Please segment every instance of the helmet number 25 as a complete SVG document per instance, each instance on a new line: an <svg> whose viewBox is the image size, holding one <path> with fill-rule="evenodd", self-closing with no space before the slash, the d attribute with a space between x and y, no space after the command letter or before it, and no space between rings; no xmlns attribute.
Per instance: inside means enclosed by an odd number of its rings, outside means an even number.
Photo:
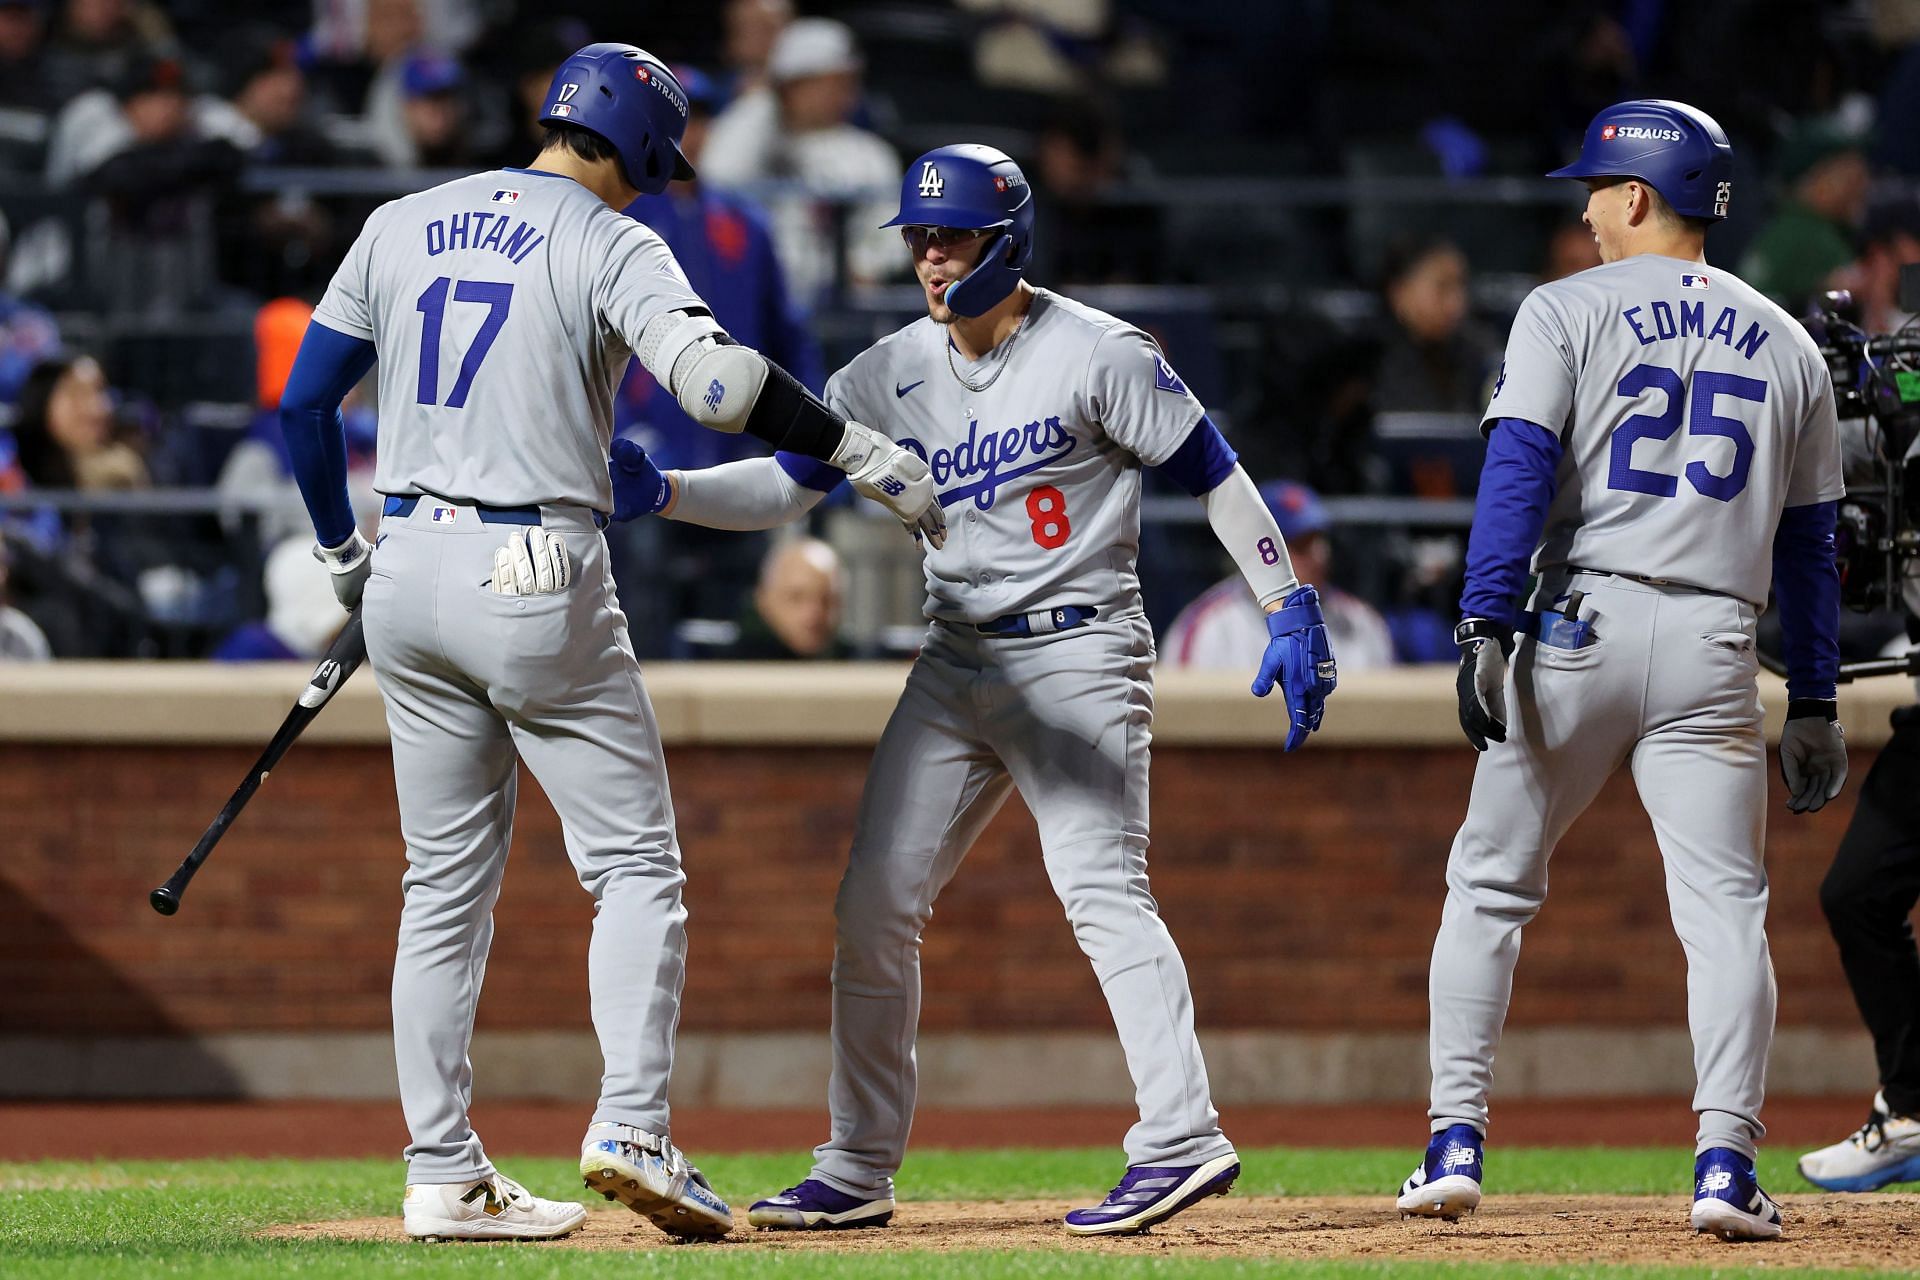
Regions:
<svg viewBox="0 0 1920 1280"><path fill-rule="evenodd" d="M1617 426L1611 436L1608 488L1666 498L1677 496L1679 477L1670 471L1642 469L1633 465L1634 446L1641 440L1670 441L1676 434L1689 399L1688 437L1719 437L1730 441L1734 450L1725 474L1716 474L1705 461L1695 459L1684 464L1685 479L1702 495L1727 503L1746 488L1754 451L1754 439L1743 421L1718 414L1716 402L1722 397L1764 404L1769 387L1761 380L1710 370L1695 370L1690 386L1671 368L1642 363L1630 370L1617 386L1617 396L1637 397L1650 390L1662 393L1666 405L1659 414L1632 414Z"/></svg>
<svg viewBox="0 0 1920 1280"><path fill-rule="evenodd" d="M1067 541L1072 531L1066 511L1064 494L1056 487L1049 485L1039 485L1029 492L1026 501L1026 510L1031 522L1031 533L1036 544L1047 549L1057 549Z"/></svg>

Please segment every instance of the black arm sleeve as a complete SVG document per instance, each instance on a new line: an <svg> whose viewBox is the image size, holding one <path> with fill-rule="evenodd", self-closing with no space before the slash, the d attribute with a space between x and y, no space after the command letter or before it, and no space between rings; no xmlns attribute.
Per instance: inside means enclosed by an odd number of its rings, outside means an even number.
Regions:
<svg viewBox="0 0 1920 1280"><path fill-rule="evenodd" d="M782 450L828 461L840 446L845 435L845 422L780 366L768 359L768 376L745 423L744 431Z"/></svg>

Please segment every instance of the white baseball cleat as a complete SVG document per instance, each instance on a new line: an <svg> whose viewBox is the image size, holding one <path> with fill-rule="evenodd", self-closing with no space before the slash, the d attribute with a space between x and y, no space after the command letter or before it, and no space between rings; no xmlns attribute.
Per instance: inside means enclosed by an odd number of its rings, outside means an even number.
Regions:
<svg viewBox="0 0 1920 1280"><path fill-rule="evenodd" d="M1883 1093L1876 1095L1868 1121L1856 1132L1841 1142L1801 1156L1797 1169L1806 1180L1832 1192L1866 1192L1896 1182L1920 1181L1920 1117L1891 1115Z"/></svg>
<svg viewBox="0 0 1920 1280"><path fill-rule="evenodd" d="M728 1234L734 1223L729 1206L715 1194L707 1180L667 1138L626 1125L602 1122L591 1125L583 1141L580 1168L586 1187L623 1204L673 1237L712 1238Z"/></svg>
<svg viewBox="0 0 1920 1280"><path fill-rule="evenodd" d="M1452 1221L1477 1209L1482 1197L1481 1185L1484 1174L1483 1137L1471 1125L1457 1124L1433 1135L1422 1163L1405 1182L1395 1204L1402 1215L1436 1218Z"/></svg>
<svg viewBox="0 0 1920 1280"><path fill-rule="evenodd" d="M408 1184L403 1201L404 1230L409 1237L422 1242L470 1240L543 1240L566 1236L582 1228L587 1210L578 1203L552 1201L535 1197L522 1186L497 1172L487 1178L451 1184Z"/></svg>

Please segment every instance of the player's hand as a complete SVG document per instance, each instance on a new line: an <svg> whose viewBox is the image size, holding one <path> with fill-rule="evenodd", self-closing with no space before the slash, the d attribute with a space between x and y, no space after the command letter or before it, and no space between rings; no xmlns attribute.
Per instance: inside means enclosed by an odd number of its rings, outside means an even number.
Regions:
<svg viewBox="0 0 1920 1280"><path fill-rule="evenodd" d="M944 546L946 524L929 470L920 458L896 444L883 434L849 420L842 445L831 462L845 471L856 491L890 509L917 540L923 538L936 549Z"/></svg>
<svg viewBox="0 0 1920 1280"><path fill-rule="evenodd" d="M343 607L350 612L358 607L371 569L372 548L356 529L346 541L332 548L315 544L313 555L329 570L334 594Z"/></svg>
<svg viewBox="0 0 1920 1280"><path fill-rule="evenodd" d="M1484 752L1489 742L1506 741L1507 713L1505 690L1509 659L1515 643L1511 626L1485 618L1468 618L1455 627L1454 639L1462 654L1456 682L1461 727L1475 750Z"/></svg>
<svg viewBox="0 0 1920 1280"><path fill-rule="evenodd" d="M672 490L666 478L638 443L626 438L615 438L611 447L609 470L614 500L613 521L623 522L662 511L671 502Z"/></svg>
<svg viewBox="0 0 1920 1280"><path fill-rule="evenodd" d="M1795 813L1816 812L1839 794L1847 777L1848 767L1843 730L1837 719L1837 707L1833 701L1795 700L1790 705L1779 748L1781 774L1789 792L1788 808Z"/></svg>
<svg viewBox="0 0 1920 1280"><path fill-rule="evenodd" d="M1303 744L1310 733L1321 726L1325 699L1337 687L1337 668L1330 646L1316 588L1303 584L1286 597L1281 608L1265 615L1270 638L1251 690L1256 697L1267 697L1277 680L1283 691L1291 721L1284 748L1289 753Z"/></svg>
<svg viewBox="0 0 1920 1280"><path fill-rule="evenodd" d="M538 526L512 532L506 545L496 550L491 588L497 594L515 596L558 593L566 590L571 582L571 565L565 542L559 534Z"/></svg>

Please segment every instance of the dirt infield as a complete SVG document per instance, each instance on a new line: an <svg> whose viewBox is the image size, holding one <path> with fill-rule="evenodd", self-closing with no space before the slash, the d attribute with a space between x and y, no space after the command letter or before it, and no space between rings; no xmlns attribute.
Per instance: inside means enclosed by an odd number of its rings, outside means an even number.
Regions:
<svg viewBox="0 0 1920 1280"><path fill-rule="evenodd" d="M601 1250L703 1249L864 1253L982 1249L1047 1249L1142 1255L1183 1255L1269 1259L1336 1259L1700 1265L1724 1267L1897 1269L1914 1265L1920 1234L1920 1196L1783 1196L1788 1235L1777 1243L1730 1245L1689 1232L1684 1197L1500 1196L1457 1224L1402 1219L1379 1197L1228 1198L1206 1202L1146 1235L1086 1240L1067 1236L1058 1223L1070 1204L1044 1201L903 1204L894 1224L884 1229L806 1233L762 1232L743 1229L716 1243L675 1246L647 1223L617 1209L595 1208L584 1230L566 1240L514 1247ZM403 1242L405 1238L397 1217L280 1226L260 1234L271 1239Z"/></svg>

